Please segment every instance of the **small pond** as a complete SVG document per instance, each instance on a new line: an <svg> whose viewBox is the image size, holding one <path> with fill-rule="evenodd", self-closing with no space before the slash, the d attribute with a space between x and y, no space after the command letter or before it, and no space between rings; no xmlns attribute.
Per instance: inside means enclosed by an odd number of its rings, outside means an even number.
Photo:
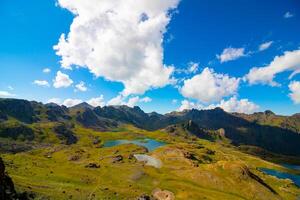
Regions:
<svg viewBox="0 0 300 200"><path fill-rule="evenodd" d="M135 144L141 146L142 146L148 149L148 151L152 151L162 146L166 145L166 143L162 142L152 139L141 139L137 140L113 140L107 141L104 143L104 147L111 147L123 144Z"/></svg>
<svg viewBox="0 0 300 200"><path fill-rule="evenodd" d="M276 177L280 179L288 179L292 180L295 184L296 185L299 187L300 187L300 175L298 175L286 172L282 172L277 170L264 168L260 168L261 171L269 175L275 176Z"/></svg>

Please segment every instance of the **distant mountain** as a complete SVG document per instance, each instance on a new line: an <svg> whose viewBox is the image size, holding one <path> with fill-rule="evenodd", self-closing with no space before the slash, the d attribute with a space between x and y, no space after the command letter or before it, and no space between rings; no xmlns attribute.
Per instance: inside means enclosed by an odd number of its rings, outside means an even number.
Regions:
<svg viewBox="0 0 300 200"><path fill-rule="evenodd" d="M91 109L95 108L93 106L85 102L78 104L70 108L73 109L83 109L87 108Z"/></svg>
<svg viewBox="0 0 300 200"><path fill-rule="evenodd" d="M180 137L188 138L190 136L195 136L199 138L206 139L212 141L214 141L225 138L224 137L224 129L212 130L201 128L195 123L191 120L187 121L189 122L186 122L170 125L163 129L163 130L173 136Z"/></svg>
<svg viewBox="0 0 300 200"><path fill-rule="evenodd" d="M252 114L234 113L234 115L245 119L251 122L257 123L263 125L268 125L272 126L279 127L290 130L294 132L300 133L300 114L298 113L291 116L283 116L274 114L273 112L268 110L268 111L263 112L259 112Z"/></svg>
<svg viewBox="0 0 300 200"><path fill-rule="evenodd" d="M96 110L91 109L87 107L86 109L85 107L82 111L78 111L76 114L76 121L78 122L85 127L95 129L93 130L105 131L110 129L115 128L118 126L118 122L113 119L103 117L97 114Z"/></svg>
<svg viewBox="0 0 300 200"><path fill-rule="evenodd" d="M3 119L7 119L9 115L10 116L20 121L27 123L32 123L36 121L37 121L36 115L35 113L34 106L36 106L34 102L30 102L25 100L7 99L0 99L0 104L1 118Z"/></svg>
<svg viewBox="0 0 300 200"><path fill-rule="evenodd" d="M295 155L300 155L300 151L299 147L300 143L300 136L297 132L278 126L274 126L270 124L265 124L265 125L252 121L247 120L239 115L235 114L228 113L219 108L211 110L197 110L195 109L178 113L171 113L171 116L177 116L178 121L186 121L191 120L196 123L199 127L209 129L215 130L220 129L224 129L225 133L224 132L225 137L231 140L233 144L237 145L241 145L243 144L256 146L261 147L273 152L282 154Z"/></svg>
<svg viewBox="0 0 300 200"><path fill-rule="evenodd" d="M70 108L53 104L44 104L33 101L20 100L14 99L0 99L0 137L19 137L18 132L24 139L32 139L33 137L30 130L35 131L37 130L41 131L41 128L31 128L42 122L65 123L75 123L85 127L100 131L106 131L117 127L122 124L131 124L139 128L149 130L156 130L161 129L169 133L173 132L175 136L177 132L185 132L195 136L212 140L226 137L235 145L251 145L263 148L276 153L290 155L300 155L300 115L296 114L291 116L280 116L275 114L271 111L256 113L250 115L239 113L228 113L220 108L216 108L211 110L198 110L194 109L181 112L173 112L163 115L154 112L150 113L146 113L138 107L118 106L93 107L86 103L82 103ZM72 137L68 130L67 138L71 139L71 143L77 140ZM16 121L17 126L12 125L11 120Z"/></svg>

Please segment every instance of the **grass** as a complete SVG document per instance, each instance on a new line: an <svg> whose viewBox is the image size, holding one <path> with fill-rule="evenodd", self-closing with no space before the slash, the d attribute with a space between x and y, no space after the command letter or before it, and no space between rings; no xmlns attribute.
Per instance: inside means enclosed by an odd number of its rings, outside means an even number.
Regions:
<svg viewBox="0 0 300 200"><path fill-rule="evenodd" d="M221 142L214 143L204 140L192 140L172 137L161 131L146 131L131 126L127 126L108 132L98 132L76 125L73 130L79 139L77 143L69 146L60 144L51 131L52 124L45 123L41 125L32 125L36 128L46 130L46 136L44 140L51 145L26 152L14 154L1 154L7 165L8 173L13 179L19 191L34 191L39 199L134 199L143 194L151 194L154 189L159 188L173 192L177 199L220 199L224 200L257 199L284 199L289 200L296 199L300 194L300 189L293 185L287 180L280 180L262 173L257 168L262 167L280 170L287 170L279 165L265 161L257 157L242 152L235 148ZM100 148L106 140L125 139L138 139L142 138L151 138L166 142L165 146L159 148L149 154L162 160L163 167L158 169L144 165L129 158L132 153L144 153L144 149L131 143L107 148ZM245 168L250 170L276 191L278 195L272 193L265 187L245 174ZM124 158L122 162L112 163L112 157L120 154ZM100 164L100 168L85 168L88 163ZM187 159L184 155L188 153L194 155L195 159ZM93 144L93 140L99 136L100 144Z"/></svg>

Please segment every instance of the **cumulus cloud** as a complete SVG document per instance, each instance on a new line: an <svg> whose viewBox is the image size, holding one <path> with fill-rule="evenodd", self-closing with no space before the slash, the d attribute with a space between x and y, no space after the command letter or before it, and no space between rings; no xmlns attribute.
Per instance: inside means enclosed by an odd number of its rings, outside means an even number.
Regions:
<svg viewBox="0 0 300 200"><path fill-rule="evenodd" d="M221 100L220 103L216 104L212 104L205 106L197 102L194 102L186 100L181 101L181 105L178 109L178 111L189 110L193 109L204 110L215 109L213 108L219 107L226 111L227 112L234 112L250 114L256 112L257 110L258 112L259 106L252 102L247 99L243 99L237 100L239 99L235 96L234 96L227 100Z"/></svg>
<svg viewBox="0 0 300 200"><path fill-rule="evenodd" d="M287 12L284 14L284 18L286 18L286 19L294 17L294 13L293 15L291 12Z"/></svg>
<svg viewBox="0 0 300 200"><path fill-rule="evenodd" d="M235 60L241 57L246 56L245 53L245 49L243 48L233 48L229 47L229 48L224 49L222 53L223 54L217 55L217 57L220 61L222 63L230 61Z"/></svg>
<svg viewBox="0 0 300 200"><path fill-rule="evenodd" d="M262 43L259 47L259 51L263 51L269 48L270 48L273 43L273 41L269 41L269 42Z"/></svg>
<svg viewBox="0 0 300 200"><path fill-rule="evenodd" d="M101 96L93 98L91 98L91 99L86 102L94 107L98 107L98 106L102 107L105 106L105 103L103 95L101 95Z"/></svg>
<svg viewBox="0 0 300 200"><path fill-rule="evenodd" d="M148 103L152 101L153 100L149 97L143 97L145 98L141 98L140 101L141 102Z"/></svg>
<svg viewBox="0 0 300 200"><path fill-rule="evenodd" d="M191 62L187 65L189 65L188 71L191 73L196 73L197 72L199 67L199 63Z"/></svg>
<svg viewBox="0 0 300 200"><path fill-rule="evenodd" d="M183 100L182 102L181 100L181 104L179 108L178 107L178 111L182 111L187 110L196 109L200 110L204 108L201 104L192 102L187 100Z"/></svg>
<svg viewBox="0 0 300 200"><path fill-rule="evenodd" d="M32 83L39 86L50 87L50 83L49 85L48 81L44 80L36 80Z"/></svg>
<svg viewBox="0 0 300 200"><path fill-rule="evenodd" d="M240 78L230 77L226 74L219 74L215 73L213 69L205 68L200 74L196 75L190 79L185 80L183 86L180 90L181 93L184 97L196 99L201 102L207 103L211 103L219 101L224 97L232 95L236 93L239 86Z"/></svg>
<svg viewBox="0 0 300 200"><path fill-rule="evenodd" d="M275 83L274 79L277 74L287 71L292 71L292 73L289 78L291 78L295 75L299 73L300 73L300 50L296 50L292 51L286 51L284 54L280 56L276 56L270 64L266 66L262 67L253 67L245 77L248 80L250 84L257 84L259 83L264 84L268 84L272 86L277 86L280 84L276 82Z"/></svg>
<svg viewBox="0 0 300 200"><path fill-rule="evenodd" d="M6 91L0 91L0 98L11 98L16 96L16 95Z"/></svg>
<svg viewBox="0 0 300 200"><path fill-rule="evenodd" d="M300 104L300 82L298 81L293 81L289 84L289 88L290 90L289 96L295 104Z"/></svg>
<svg viewBox="0 0 300 200"><path fill-rule="evenodd" d="M56 76L54 80L53 81L53 86L56 88L62 88L62 87L66 88L70 86L71 84L72 86L73 81L68 75L63 73L60 71L58 71Z"/></svg>
<svg viewBox="0 0 300 200"><path fill-rule="evenodd" d="M52 98L48 100L47 103L54 103L58 105L61 105L62 103L61 99L59 98Z"/></svg>
<svg viewBox="0 0 300 200"><path fill-rule="evenodd" d="M195 74L199 69L199 63L191 61L192 62L187 63L187 66L184 68L179 68L175 69L175 71L173 72L180 74ZM177 81L179 80L172 80L176 82Z"/></svg>
<svg viewBox="0 0 300 200"><path fill-rule="evenodd" d="M71 107L79 104L83 102L82 100L78 99L73 99L69 98L71 99L67 99L63 101L63 105L68 106L66 107Z"/></svg>
<svg viewBox="0 0 300 200"><path fill-rule="evenodd" d="M259 106L252 102L247 99L240 99L239 101L235 95L228 100L227 101L223 100L218 104L214 105L210 105L207 107L211 109L214 108L219 107L228 112L235 112L242 113L251 114L259 110Z"/></svg>
<svg viewBox="0 0 300 200"><path fill-rule="evenodd" d="M83 100L79 99L74 99L70 98L63 100L62 100L59 98L52 98L48 100L47 103L54 103L60 105L66 105L64 106L70 107L74 106L83 102ZM86 101L89 104L95 107L100 106L102 107L105 106L105 103L103 95L101 95L98 97L92 98Z"/></svg>
<svg viewBox="0 0 300 200"><path fill-rule="evenodd" d="M75 84L76 89L83 92L87 91L87 87L86 87L84 82L82 80L81 82L76 85Z"/></svg>
<svg viewBox="0 0 300 200"><path fill-rule="evenodd" d="M57 0L60 7L69 9L75 16L68 35L62 34L57 45L54 47L57 55L61 56L61 64L63 68L70 69L74 65L88 68L97 77L103 77L108 80L120 82L124 84L124 88L122 95L127 96L131 94L142 94L149 89L162 87L170 83L170 76L175 68L163 65L163 49L162 44L167 26L171 19L170 11L177 8L179 0L120 0L91 0L87 1L77 0Z"/></svg>
<svg viewBox="0 0 300 200"><path fill-rule="evenodd" d="M139 97L137 96L135 97L129 98L128 102L125 104L130 107L134 107L139 101Z"/></svg>
<svg viewBox="0 0 300 200"><path fill-rule="evenodd" d="M128 99L126 102L127 97L125 96L119 95L115 97L108 101L107 105L128 105L126 106L133 107L137 105L137 104L142 102L143 103L148 103L152 101L152 99L148 97L141 98L137 96L132 97L128 98Z"/></svg>
<svg viewBox="0 0 300 200"><path fill-rule="evenodd" d="M123 100L125 98L121 95L119 95L111 99L107 102L107 105L113 105L111 106L118 105L124 105L125 104Z"/></svg>
<svg viewBox="0 0 300 200"><path fill-rule="evenodd" d="M51 71L51 69L49 68L44 68L43 71L43 73L50 73Z"/></svg>

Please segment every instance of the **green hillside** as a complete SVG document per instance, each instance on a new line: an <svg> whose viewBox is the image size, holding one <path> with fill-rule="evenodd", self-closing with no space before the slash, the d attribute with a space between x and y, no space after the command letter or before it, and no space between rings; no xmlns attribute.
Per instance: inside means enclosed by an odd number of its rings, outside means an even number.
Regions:
<svg viewBox="0 0 300 200"><path fill-rule="evenodd" d="M207 111L194 111L164 115L154 114L148 114L136 108L121 107L110 107L111 117L107 111L105 115L98 111L85 105L68 109L57 105L45 105L34 102L21 101L20 109L29 113L21 113L9 109L5 106L0 107L2 115L0 126L0 149L6 172L12 179L16 190L18 194L26 195L25 199L138 199L156 199L160 200L177 199L181 200L192 199L222 199L226 200L243 199L251 199L264 200L277 199L296 200L300 195L300 189L290 179L280 179L262 172L261 168L272 169L293 174L300 174L299 170L291 170L279 164L282 162L300 164L300 156L282 155L291 151L293 146L288 147L282 154L266 150L250 142L258 135L252 134L255 129L245 133L243 137L249 139L249 144L239 144L236 139L242 132L232 131L242 129L239 125L249 128L255 127L272 140L281 143L271 134L281 134L281 132L266 132L275 129L261 128L262 124L253 124L241 117L236 121L231 121L236 116L219 110ZM162 145L152 151L143 146L148 140L160 142ZM150 117L156 123L155 127L149 127L151 121L142 128L143 120L147 121ZM288 130L285 134L298 140L298 133ZM112 141L129 141L118 145L110 146L105 145ZM6 102L16 102L20 100L1 100L2 105ZM140 145L132 144L131 141L140 141ZM149 160L140 161L138 155ZM262 137L259 145L266 143ZM158 125L158 118L160 118L162 125ZM19 198L17 194L13 199ZM30 120L26 119L31 116Z"/></svg>

